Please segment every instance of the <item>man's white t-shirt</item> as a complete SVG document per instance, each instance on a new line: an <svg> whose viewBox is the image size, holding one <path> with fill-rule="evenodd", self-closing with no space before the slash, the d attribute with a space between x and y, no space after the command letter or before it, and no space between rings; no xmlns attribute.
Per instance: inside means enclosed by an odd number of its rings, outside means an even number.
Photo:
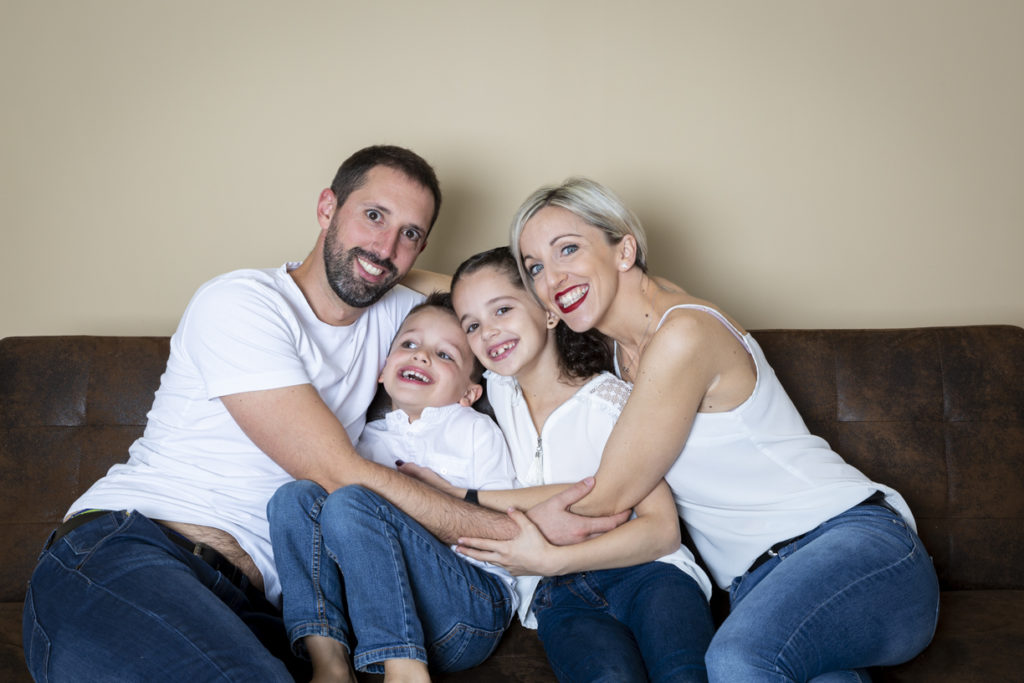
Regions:
<svg viewBox="0 0 1024 683"><path fill-rule="evenodd" d="M170 343L170 355L142 437L130 447L128 463L115 465L73 504L68 512L91 508L135 510L151 518L215 527L231 534L252 558L263 575L267 597L273 602L279 601L280 588L270 543L266 506L275 489L293 478L254 445L229 414L219 396L311 383L354 441L358 440L389 346L406 314L424 296L397 285L349 326L333 326L318 320L289 273L297 262L274 269L233 271L203 284L192 298Z"/></svg>

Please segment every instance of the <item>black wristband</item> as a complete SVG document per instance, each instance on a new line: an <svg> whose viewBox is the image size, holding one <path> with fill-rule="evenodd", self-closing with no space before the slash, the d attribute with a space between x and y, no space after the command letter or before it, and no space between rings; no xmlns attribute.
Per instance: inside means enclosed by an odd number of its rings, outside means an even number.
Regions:
<svg viewBox="0 0 1024 683"><path fill-rule="evenodd" d="M476 489L468 488L464 498L465 501L474 504L479 505L478 490Z"/></svg>

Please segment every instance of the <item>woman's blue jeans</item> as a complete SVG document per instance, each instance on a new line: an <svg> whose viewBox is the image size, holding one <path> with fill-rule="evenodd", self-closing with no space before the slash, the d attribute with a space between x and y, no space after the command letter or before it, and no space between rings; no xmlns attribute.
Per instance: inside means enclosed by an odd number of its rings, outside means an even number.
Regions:
<svg viewBox="0 0 1024 683"><path fill-rule="evenodd" d="M256 590L236 587L201 559L170 541L163 529L140 513L109 512L71 531L42 552L28 588L23 617L23 638L26 661L35 680L122 681L293 681L292 675L271 650L287 659L291 657L280 614Z"/></svg>
<svg viewBox="0 0 1024 683"><path fill-rule="evenodd" d="M292 481L278 489L268 505L272 541L284 595L282 611L292 643L308 635L328 636L342 643L353 654L356 669L380 674L387 659L416 659L439 671L459 671L479 664L494 650L513 617L513 593L499 578L464 559L381 496L359 486L344 487L330 494L312 481Z"/></svg>
<svg viewBox="0 0 1024 683"><path fill-rule="evenodd" d="M698 682L708 680L703 659L714 630L707 599L696 582L677 567L663 562L651 562L626 568L585 572L543 579L539 585L532 604L538 623L538 633L553 669L561 682L645 683L649 681Z"/></svg>
<svg viewBox="0 0 1024 683"><path fill-rule="evenodd" d="M706 658L710 680L756 682L859 680L856 669L899 664L914 657L925 648L933 636L938 614L939 588L934 567L919 538L899 515L879 505L860 505L832 518L799 540L782 548L776 557L733 581L730 591L731 612L713 639Z"/></svg>

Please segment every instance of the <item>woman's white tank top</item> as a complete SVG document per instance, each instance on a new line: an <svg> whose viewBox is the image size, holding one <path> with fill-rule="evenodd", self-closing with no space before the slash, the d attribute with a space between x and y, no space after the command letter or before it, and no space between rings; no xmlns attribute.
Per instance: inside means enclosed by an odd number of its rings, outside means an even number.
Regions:
<svg viewBox="0 0 1024 683"><path fill-rule="evenodd" d="M864 500L876 490L883 491L887 500L913 527L914 521L905 501L895 490L872 481L836 454L823 439L811 434L768 363L759 345L750 334L742 335L719 311L703 305L681 305L670 308L658 324L659 329L670 312L681 308L699 310L714 316L736 336L755 362L757 378L752 394L740 405L730 411L715 413L697 413L683 451L664 477L673 491L678 510L716 583L724 589L756 559L775 543L804 533Z"/></svg>

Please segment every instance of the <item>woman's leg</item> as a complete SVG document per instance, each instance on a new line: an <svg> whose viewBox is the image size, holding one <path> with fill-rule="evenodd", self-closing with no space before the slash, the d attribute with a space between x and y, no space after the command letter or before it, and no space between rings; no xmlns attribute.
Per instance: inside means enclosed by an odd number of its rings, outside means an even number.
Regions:
<svg viewBox="0 0 1024 683"><path fill-rule="evenodd" d="M648 677L643 655L630 628L610 613L609 604L599 583L591 576L600 572L585 572L549 578L541 581L535 594L532 606L538 621L538 633L552 668L561 683L647 683Z"/></svg>
<svg viewBox="0 0 1024 683"><path fill-rule="evenodd" d="M299 479L281 486L268 503L268 517L276 564L283 593L283 613L285 626L294 650L301 652L305 647L306 636L330 638L339 642L348 650L351 634L344 601L340 574L336 565L324 550L321 529L321 516L328 493L316 483ZM329 651L326 645L316 651Z"/></svg>
<svg viewBox="0 0 1024 683"><path fill-rule="evenodd" d="M512 618L512 591L494 575L466 561L413 520L383 498L357 485L337 490L326 501L322 518L322 530L326 546L342 571L353 630L357 640L355 661L356 669L379 673L384 660L404 659L428 662L432 668L443 671L461 670L479 664L493 651Z"/></svg>
<svg viewBox="0 0 1024 683"><path fill-rule="evenodd" d="M608 586L604 590L611 604L612 613L630 627L639 645L651 682L707 682L705 655L715 629L707 598L695 580L676 566L662 562L651 562L633 567L592 573Z"/></svg>
<svg viewBox="0 0 1024 683"><path fill-rule="evenodd" d="M795 543L782 549L778 556L735 582L731 591L732 611L713 639L707 655L710 681L806 681L823 674L871 666L894 665L908 660L925 648L934 633L938 607L938 584L933 565L918 537L897 514L877 505L860 505L834 518Z"/></svg>

